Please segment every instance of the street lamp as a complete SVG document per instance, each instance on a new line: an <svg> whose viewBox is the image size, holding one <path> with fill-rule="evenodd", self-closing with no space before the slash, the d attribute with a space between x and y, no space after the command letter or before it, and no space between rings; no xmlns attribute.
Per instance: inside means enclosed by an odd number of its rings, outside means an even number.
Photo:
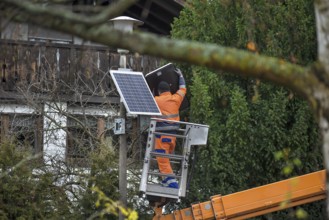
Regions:
<svg viewBox="0 0 329 220"><path fill-rule="evenodd" d="M132 32L134 27L138 26L143 24L144 22L141 21L127 16L120 16L109 20L112 22L113 26L114 29L123 31L124 32L130 33ZM129 52L129 50L124 49L120 49L118 48L117 50L120 55L120 67L126 69L126 54L130 53Z"/></svg>
<svg viewBox="0 0 329 220"><path fill-rule="evenodd" d="M120 146L119 155L119 181L120 201L125 208L127 205L127 137L124 129L121 130L124 131L120 133L119 142L119 148ZM142 25L144 22L125 16L121 16L110 20L113 24L113 28L125 32L129 33L133 31L134 26ZM117 50L120 55L120 68L127 70L126 65L126 56L129 52L129 50L121 49L118 48ZM125 127L126 111L124 104L120 101L120 114L119 119L121 126ZM120 211L119 215L119 219L122 220L124 219Z"/></svg>

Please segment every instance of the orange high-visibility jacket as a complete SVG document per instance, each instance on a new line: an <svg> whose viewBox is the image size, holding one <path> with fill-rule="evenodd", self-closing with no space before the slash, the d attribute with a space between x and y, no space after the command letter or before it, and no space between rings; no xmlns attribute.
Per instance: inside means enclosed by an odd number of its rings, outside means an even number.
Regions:
<svg viewBox="0 0 329 220"><path fill-rule="evenodd" d="M171 92L170 91L166 92L160 94L160 96L156 96L155 99L159 107L162 114L163 115L158 118L163 118L163 119L179 121L180 120L179 115L179 109L182 102L185 96L186 92L186 87L184 79L183 76L179 77L179 89L175 94L171 94ZM157 130L173 130L177 128L175 125L163 122L157 124Z"/></svg>

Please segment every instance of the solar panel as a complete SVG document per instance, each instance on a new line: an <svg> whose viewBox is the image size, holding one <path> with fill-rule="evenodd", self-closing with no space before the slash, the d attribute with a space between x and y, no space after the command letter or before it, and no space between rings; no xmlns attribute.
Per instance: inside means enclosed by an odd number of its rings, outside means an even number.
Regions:
<svg viewBox="0 0 329 220"><path fill-rule="evenodd" d="M174 94L179 88L179 79L178 75L174 72L175 68L175 66L171 63L169 63L145 75L145 78L151 91L155 96L159 96L157 87L158 85L161 81L166 81L170 86L171 93ZM189 106L189 102L187 98L187 96L185 96L182 103L181 102L180 110L184 110L188 108Z"/></svg>
<svg viewBox="0 0 329 220"><path fill-rule="evenodd" d="M140 72L127 71L117 70L111 70L110 73L113 80L120 95L123 100L125 106L128 113L132 114L143 115L162 115L149 88L147 84L143 74Z"/></svg>

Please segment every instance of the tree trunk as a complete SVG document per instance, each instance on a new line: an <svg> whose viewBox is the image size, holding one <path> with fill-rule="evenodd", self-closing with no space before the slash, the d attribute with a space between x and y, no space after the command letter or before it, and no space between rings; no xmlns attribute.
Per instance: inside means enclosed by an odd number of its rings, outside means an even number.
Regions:
<svg viewBox="0 0 329 220"><path fill-rule="evenodd" d="M329 25L329 0L315 0L315 10L317 30L318 46L318 57L321 67L325 70L321 73L324 74L323 78L326 79L329 77ZM323 97L316 97L319 103L319 107L317 112L319 120L319 124L322 136L323 146L323 155L326 172L327 177L329 176L329 125L329 99L328 95L320 95ZM329 216L329 191L327 190L327 204L326 208L327 212L327 216ZM329 189L329 183L328 178L326 180L326 189ZM319 94L315 92L314 95L319 96ZM329 86L327 84L326 88L329 90Z"/></svg>
<svg viewBox="0 0 329 220"><path fill-rule="evenodd" d="M316 1L315 2L315 7L316 23L318 47L318 58L321 63L323 66L328 76L329 74L329 22L329 1L327 0L318 0Z"/></svg>

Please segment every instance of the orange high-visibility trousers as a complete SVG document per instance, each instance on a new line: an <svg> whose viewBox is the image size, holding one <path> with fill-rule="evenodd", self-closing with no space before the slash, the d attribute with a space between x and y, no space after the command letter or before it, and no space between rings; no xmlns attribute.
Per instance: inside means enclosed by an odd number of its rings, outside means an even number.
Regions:
<svg viewBox="0 0 329 220"><path fill-rule="evenodd" d="M176 137L162 135L161 137L156 137L155 149L156 151L168 154L172 154L174 152L176 144ZM169 158L167 158L157 157L158 166L161 173L168 174L172 174L173 172L170 162Z"/></svg>

